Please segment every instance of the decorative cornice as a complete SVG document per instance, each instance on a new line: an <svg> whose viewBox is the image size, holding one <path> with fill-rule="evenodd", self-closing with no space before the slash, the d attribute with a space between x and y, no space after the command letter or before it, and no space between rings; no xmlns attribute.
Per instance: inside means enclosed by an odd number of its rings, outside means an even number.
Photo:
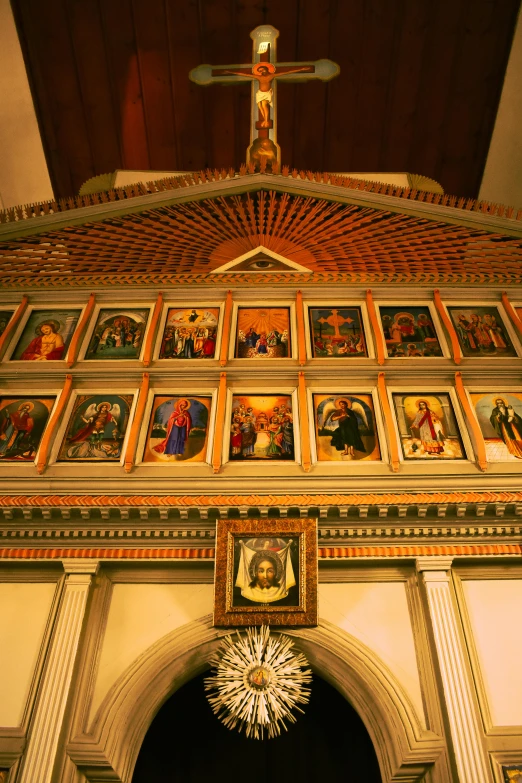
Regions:
<svg viewBox="0 0 522 783"><path fill-rule="evenodd" d="M231 168L189 172L176 176L114 188L110 187L112 174L99 175L98 179L99 189L94 192L86 192L86 188L77 196L50 201L16 206L0 211L0 223L30 220L38 217L121 201L128 201L140 197L172 190L240 179L254 175L254 166L242 164L238 173ZM412 187L405 187L324 172L300 171L283 164L282 169L271 174L263 170L257 177L280 178L317 184L328 187L340 187L365 193L370 193L448 207L469 212L477 212L492 216L522 219L522 209L469 198L455 196L433 191L434 180L418 175L409 175ZM421 190L423 184L428 184L431 190Z"/></svg>
<svg viewBox="0 0 522 783"><path fill-rule="evenodd" d="M21 275L10 277L2 276L2 287L8 289L29 289L92 288L111 286L161 286L165 288L183 285L205 285L209 287L230 286L249 288L263 286L295 286L343 284L356 285L380 284L415 285L443 284L456 285L517 285L522 284L522 272L517 267L510 269L504 269L497 273L491 268L487 271L477 271L455 272L451 273L415 270L408 273L395 271L385 272L366 271L354 272L313 272L307 275L282 273L276 274L267 273L238 275L226 274L209 276L205 274L186 274L182 275L168 274L97 274L93 285L93 274L74 274L69 277L49 276L42 274L32 278Z"/></svg>
<svg viewBox="0 0 522 783"><path fill-rule="evenodd" d="M438 557L515 556L522 556L522 544L477 544L475 545L436 545L319 547L317 556L321 559L384 558L394 558L409 559L421 557ZM31 560L52 559L92 558L96 560L157 560L168 559L179 560L206 559L211 560L215 558L215 548L116 548L16 548L0 548L0 559Z"/></svg>
<svg viewBox="0 0 522 783"><path fill-rule="evenodd" d="M62 519L52 521L32 516L33 526L22 526L19 519L0 525L0 538L13 546L30 545L37 547L55 547L57 543L66 544L76 543L79 547L85 547L86 541L93 546L110 543L113 547L121 546L122 542L136 544L155 541L176 544L190 541L196 548L213 546L215 537L215 525L213 519L207 520L205 529L201 521L190 528L179 528L173 519L170 526L158 517L148 519L153 527L144 527L134 520L130 528L126 518L111 519L111 527L87 527L83 518L64 528ZM473 525L451 522L441 525L421 523L404 525L396 521L388 526L369 523L363 527L352 526L342 527L319 526L318 537L325 545L346 541L380 545L396 545L422 541L433 543L443 541L449 544L456 541L468 543L478 540L482 543L492 543L499 539L508 543L521 539L522 525L510 522Z"/></svg>

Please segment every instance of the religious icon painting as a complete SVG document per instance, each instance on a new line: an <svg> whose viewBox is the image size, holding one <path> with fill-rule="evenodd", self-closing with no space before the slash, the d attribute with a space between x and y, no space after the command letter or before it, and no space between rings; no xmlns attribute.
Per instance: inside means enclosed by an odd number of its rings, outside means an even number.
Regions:
<svg viewBox="0 0 522 783"><path fill-rule="evenodd" d="M33 462L36 456L43 433L56 399L54 396L22 397L0 397L0 462Z"/></svg>
<svg viewBox="0 0 522 783"><path fill-rule="evenodd" d="M404 306L379 306L380 316L388 357L395 358L442 357L443 353L432 314L429 306Z"/></svg>
<svg viewBox="0 0 522 783"><path fill-rule="evenodd" d="M435 393L427 392L411 393L393 393L392 397L396 415L402 452L404 460L452 460L467 459L451 398L448 392Z"/></svg>
<svg viewBox="0 0 522 783"><path fill-rule="evenodd" d="M239 307L237 315L237 324L235 358L263 359L284 358L291 357L290 307L265 307L261 308Z"/></svg>
<svg viewBox="0 0 522 783"><path fill-rule="evenodd" d="M522 392L491 391L487 392L473 392L469 393L485 442L487 460L493 462L522 460Z"/></svg>
<svg viewBox="0 0 522 783"><path fill-rule="evenodd" d="M0 336L3 334L14 312L10 310L0 310Z"/></svg>
<svg viewBox="0 0 522 783"><path fill-rule="evenodd" d="M498 307L494 305L486 306L477 305L463 306L454 306L448 305L447 310L457 334L463 357L487 357L491 356L504 357L516 357L517 353L501 315Z"/></svg>
<svg viewBox="0 0 522 783"><path fill-rule="evenodd" d="M510 765L503 765L502 767L503 777L504 783L522 783L522 761L520 764Z"/></svg>
<svg viewBox="0 0 522 783"><path fill-rule="evenodd" d="M196 307L184 308L174 307L168 309L162 338L158 356L159 359L211 359L215 357L219 316L220 312L219 307Z"/></svg>
<svg viewBox="0 0 522 783"><path fill-rule="evenodd" d="M381 461L381 456L376 428L374 407L372 395L363 393L351 394L313 394L313 403L317 457L318 461Z"/></svg>
<svg viewBox="0 0 522 783"><path fill-rule="evenodd" d="M340 306L335 308L323 307L309 307L309 318L312 354L312 358L329 358L334 357L359 358L368 356L368 349L364 331L361 308L354 306Z"/></svg>
<svg viewBox="0 0 522 783"><path fill-rule="evenodd" d="M78 394L75 399L64 436L57 457L58 462L119 462L122 457L124 442L134 400L134 394Z"/></svg>
<svg viewBox="0 0 522 783"><path fill-rule="evenodd" d="M214 624L218 626L271 625L317 626L317 522L313 519L269 520L221 520L217 522L216 543Z"/></svg>
<svg viewBox="0 0 522 783"><path fill-rule="evenodd" d="M26 361L47 361L64 360L72 337L81 313L81 308L75 309L36 309L31 312L24 326L10 359Z"/></svg>
<svg viewBox="0 0 522 783"><path fill-rule="evenodd" d="M131 360L140 358L145 333L150 312L150 308L102 308L99 312L84 358L86 360Z"/></svg>
<svg viewBox="0 0 522 783"><path fill-rule="evenodd" d="M176 395L154 395L142 462L167 464L178 463L206 463L209 427L212 400L212 396Z"/></svg>
<svg viewBox="0 0 522 783"><path fill-rule="evenodd" d="M295 458L292 400L291 395L272 395L252 394L250 395L233 395L232 403L229 457L231 461L283 460L292 462Z"/></svg>

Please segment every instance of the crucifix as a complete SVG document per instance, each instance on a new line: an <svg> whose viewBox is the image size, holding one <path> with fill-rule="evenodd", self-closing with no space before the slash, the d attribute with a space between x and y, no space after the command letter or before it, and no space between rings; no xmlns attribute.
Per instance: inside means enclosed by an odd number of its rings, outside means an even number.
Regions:
<svg viewBox="0 0 522 783"><path fill-rule="evenodd" d="M276 63L276 41L280 32L270 25L262 25L254 29L250 34L253 41L253 56L251 64L219 66L203 64L190 71L189 78L198 85L223 84L238 84L247 80L251 82L251 107L250 144L247 150L247 162L253 163L257 172L260 168L262 158L266 163L266 169L271 170L281 163L279 146L277 142L277 113L276 86L278 80L291 81L306 81L310 79L329 81L339 74L340 70L339 66L331 60L323 59L312 62L290 63Z"/></svg>

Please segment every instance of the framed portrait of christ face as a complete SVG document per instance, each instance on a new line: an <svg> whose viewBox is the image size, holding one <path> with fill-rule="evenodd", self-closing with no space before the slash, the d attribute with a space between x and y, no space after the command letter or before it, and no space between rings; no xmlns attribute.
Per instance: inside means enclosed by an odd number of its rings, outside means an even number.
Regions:
<svg viewBox="0 0 522 783"><path fill-rule="evenodd" d="M216 552L214 625L220 625L312 625L317 625L317 522L311 519L272 520L221 520L217 522Z"/></svg>

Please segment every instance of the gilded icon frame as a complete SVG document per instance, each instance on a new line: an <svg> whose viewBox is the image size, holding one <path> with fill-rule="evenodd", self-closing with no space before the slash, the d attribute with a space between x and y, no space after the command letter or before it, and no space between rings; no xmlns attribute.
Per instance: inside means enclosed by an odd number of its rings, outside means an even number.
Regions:
<svg viewBox="0 0 522 783"><path fill-rule="evenodd" d="M282 626L316 626L318 621L317 606L318 565L317 554L317 520L312 518L300 519L266 519L218 520L216 526L216 542L214 596L214 626L256 626L264 624ZM286 596L275 605L252 601L250 605L238 604L235 595L241 562L238 558L238 544L243 543L245 538L249 541L263 539L267 542L278 540L287 542L288 551L293 548L292 561L296 575L295 583L287 590ZM292 587L297 587L297 601L284 603ZM253 549L257 553L265 550Z"/></svg>

